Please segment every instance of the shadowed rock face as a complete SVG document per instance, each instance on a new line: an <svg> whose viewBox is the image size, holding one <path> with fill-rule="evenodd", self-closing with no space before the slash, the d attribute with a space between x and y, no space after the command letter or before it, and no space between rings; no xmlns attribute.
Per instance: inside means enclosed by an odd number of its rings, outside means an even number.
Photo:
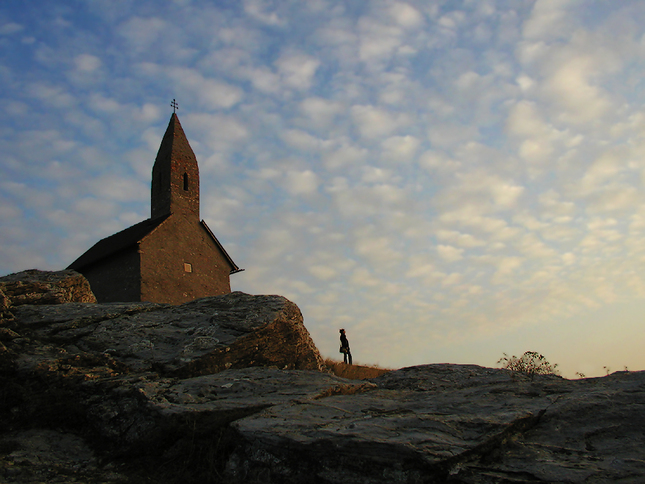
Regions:
<svg viewBox="0 0 645 484"><path fill-rule="evenodd" d="M604 378L570 381L550 375L530 378L503 370L467 365L424 365L391 372L367 382L344 380L321 370L322 363L296 305L281 297L234 293L175 306L142 303L33 305L9 306L0 327L0 482L191 483L510 483L645 482L645 372L617 373Z"/></svg>
<svg viewBox="0 0 645 484"><path fill-rule="evenodd" d="M188 377L218 372L226 369L259 366L274 366L284 369L301 369L322 370L322 360L302 321L302 315L295 304L280 296L253 296L237 292L225 295L204 298L178 306L149 303L121 303L95 304L73 303L62 305L20 306L12 310L16 325L27 335L41 343L47 343L63 349L70 355L89 353L108 357L126 366L129 371L156 371L166 375ZM16 363L21 367L29 368L30 352L22 352Z"/></svg>

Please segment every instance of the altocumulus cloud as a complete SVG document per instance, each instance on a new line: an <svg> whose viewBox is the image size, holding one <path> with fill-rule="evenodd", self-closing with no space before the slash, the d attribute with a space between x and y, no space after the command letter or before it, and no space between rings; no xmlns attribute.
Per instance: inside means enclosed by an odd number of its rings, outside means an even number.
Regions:
<svg viewBox="0 0 645 484"><path fill-rule="evenodd" d="M301 306L307 326L324 355L336 356L338 327L346 327L357 361L393 366L438 362L493 364L502 354L538 350L560 364L565 373L603 374L603 367L643 369L639 316L645 308L645 111L644 107L645 5L637 0L619 2L527 0L453 1L311 1L298 3L248 0L233 4L193 1L84 2L66 5L34 0L28 9L12 0L0 4L0 71L2 120L0 124L0 273L30 268L61 269L97 240L147 217L151 167L170 113L169 100L179 99L179 115L200 163L203 216L244 272L233 277L234 290L283 294Z"/></svg>

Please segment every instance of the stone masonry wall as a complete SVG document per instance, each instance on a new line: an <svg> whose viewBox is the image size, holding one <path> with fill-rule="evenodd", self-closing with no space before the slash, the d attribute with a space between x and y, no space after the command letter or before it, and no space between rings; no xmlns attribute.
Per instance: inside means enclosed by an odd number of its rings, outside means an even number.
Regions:
<svg viewBox="0 0 645 484"><path fill-rule="evenodd" d="M187 219L177 215L173 215L141 242L140 248L142 281L141 290L141 301L148 301L175 304L183 303L202 297L226 294L231 292L229 275L232 269L202 225L194 219Z"/></svg>

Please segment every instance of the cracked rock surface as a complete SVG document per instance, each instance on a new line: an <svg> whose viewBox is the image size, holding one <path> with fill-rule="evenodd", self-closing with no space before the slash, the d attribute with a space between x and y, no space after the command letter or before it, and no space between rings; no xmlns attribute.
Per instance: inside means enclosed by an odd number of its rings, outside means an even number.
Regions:
<svg viewBox="0 0 645 484"><path fill-rule="evenodd" d="M350 395L338 395L304 403L277 405L231 424L249 443L239 447L229 461L228 473L242 483L245 478L260 482L262 475L275 473L288 475L298 468L304 483L306 474L320 476L323 482L430 482L492 483L505 482L642 482L645 475L645 461L641 448L645 438L645 378L644 372L619 373L603 378L572 381L552 376L530 378L505 371L474 366L445 364L405 368L371 380L375 387L368 391Z"/></svg>
<svg viewBox="0 0 645 484"><path fill-rule="evenodd" d="M619 372L606 377L571 381L553 376L528 376L507 371L470 365L428 365L399 369L368 381L345 380L326 372L296 305L281 297L234 293L175 306L143 303L93 304L85 300L56 304L6 306L0 321L0 482L15 483L311 483L566 483L645 482L645 372ZM45 273L48 282L58 278Z"/></svg>

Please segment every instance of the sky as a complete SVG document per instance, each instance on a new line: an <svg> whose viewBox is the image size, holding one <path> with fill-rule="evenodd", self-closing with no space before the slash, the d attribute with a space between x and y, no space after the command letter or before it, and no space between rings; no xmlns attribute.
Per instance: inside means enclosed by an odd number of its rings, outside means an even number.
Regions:
<svg viewBox="0 0 645 484"><path fill-rule="evenodd" d="M645 368L643 321L645 297L645 2L638 0L306 0L58 0L2 0L0 10L0 275L28 269L61 270L99 240L149 217L151 169L176 98L179 118L200 165L201 215L243 272L231 276L232 289L254 294L279 294L296 303L322 356L340 359L338 328L346 328L355 362L392 368L431 363L476 364L493 368L502 356L538 351L570 378Z"/></svg>

